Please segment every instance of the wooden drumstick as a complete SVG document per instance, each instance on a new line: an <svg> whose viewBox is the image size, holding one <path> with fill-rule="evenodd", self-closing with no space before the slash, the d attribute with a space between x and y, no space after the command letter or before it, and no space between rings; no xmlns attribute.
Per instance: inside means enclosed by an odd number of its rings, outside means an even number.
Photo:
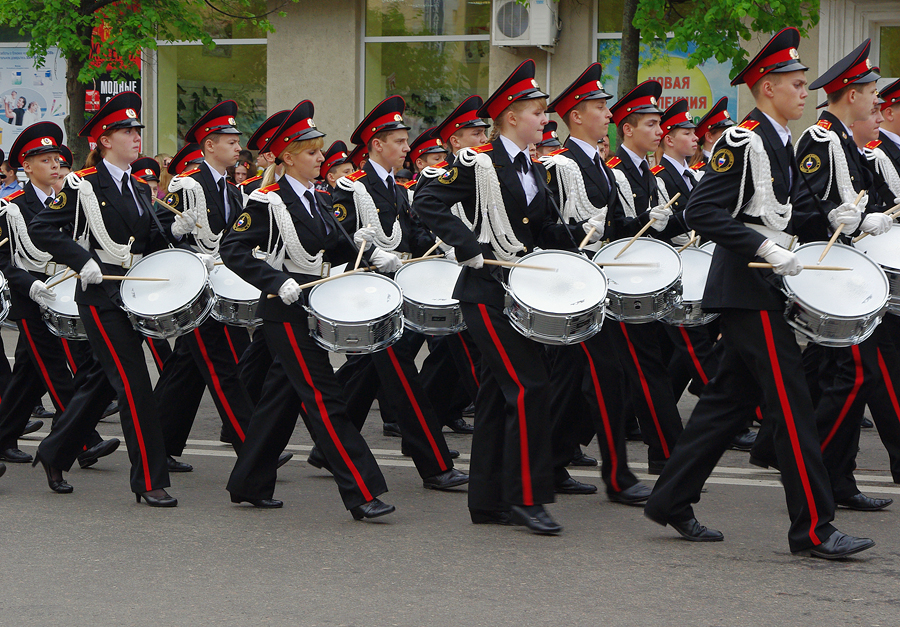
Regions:
<svg viewBox="0 0 900 627"><path fill-rule="evenodd" d="M688 242L677 250L677 252L681 253L693 244L697 239L697 237L694 230L691 231L691 236Z"/></svg>
<svg viewBox="0 0 900 627"><path fill-rule="evenodd" d="M653 224L657 221L655 218L651 218L647 224L631 238L627 244L615 255L614 259L618 259L637 239L646 233ZM679 198L681 194L678 191L662 208L667 208Z"/></svg>
<svg viewBox="0 0 900 627"><path fill-rule="evenodd" d="M364 252L366 248L365 242L364 241L359 244L359 250L352 270L357 270L361 262ZM367 224L367 228L371 227L371 223Z"/></svg>
<svg viewBox="0 0 900 627"><path fill-rule="evenodd" d="M442 253L437 255L432 255L428 256L428 255L417 258L413 258L409 259L401 260L401 263L404 264L430 259L437 259L445 257Z"/></svg>
<svg viewBox="0 0 900 627"><path fill-rule="evenodd" d="M832 247L843 230L845 224L839 224L834 233L828 242L817 262L820 264ZM860 191L853 204L855 205L859 203L865 193L865 190Z"/></svg>
<svg viewBox="0 0 900 627"><path fill-rule="evenodd" d="M484 259L484 265L491 265L504 267L529 269L554 272L559 272L556 268L526 264L490 259Z"/></svg>
<svg viewBox="0 0 900 627"><path fill-rule="evenodd" d="M854 269L849 267L814 265L804 265L801 267L805 270L839 271L850 271ZM753 268L772 269L774 264L762 262L749 262L748 267Z"/></svg>
<svg viewBox="0 0 900 627"><path fill-rule="evenodd" d="M51 283L47 285L48 289L52 288L61 283L73 277L77 277L77 274L70 270L67 270L62 277Z"/></svg>
<svg viewBox="0 0 900 627"><path fill-rule="evenodd" d="M660 266L659 262L618 262L612 261L608 262L602 261L597 261L596 264L600 266L611 267L658 267Z"/></svg>
<svg viewBox="0 0 900 627"><path fill-rule="evenodd" d="M421 258L423 259L428 257L432 253L443 243L440 239L437 239L435 244L431 247L423 254ZM412 260L407 260L410 261L414 261Z"/></svg>
<svg viewBox="0 0 900 627"><path fill-rule="evenodd" d="M167 209L173 213L179 216L183 216L183 212L180 211L172 207L156 198L155 197L154 202ZM195 224L197 228L202 228L202 224L196 223Z"/></svg>
<svg viewBox="0 0 900 627"><path fill-rule="evenodd" d="M900 204L898 204L893 207L887 210L883 213L893 220L895 218L900 214ZM869 233L862 233L851 241L855 243L871 234ZM1 241L0 245L2 245Z"/></svg>
<svg viewBox="0 0 900 627"><path fill-rule="evenodd" d="M102 275L102 280L115 281L169 281L169 278L147 277L128 276L108 275ZM80 275L74 275L76 276L80 278Z"/></svg>
<svg viewBox="0 0 900 627"><path fill-rule="evenodd" d="M8 243L9 239L8 237L1 240L0 241L0 246L2 246Z"/></svg>
<svg viewBox="0 0 900 627"><path fill-rule="evenodd" d="M579 249L583 249L589 242L590 239L596 231L596 227L592 226L583 239L579 245Z"/></svg>
<svg viewBox="0 0 900 627"><path fill-rule="evenodd" d="M367 269L354 269L356 270L347 271L343 273L306 283L299 286L300 290L306 289L321 284L349 275L363 272ZM278 294L268 294L266 298L270 299L279 298Z"/></svg>

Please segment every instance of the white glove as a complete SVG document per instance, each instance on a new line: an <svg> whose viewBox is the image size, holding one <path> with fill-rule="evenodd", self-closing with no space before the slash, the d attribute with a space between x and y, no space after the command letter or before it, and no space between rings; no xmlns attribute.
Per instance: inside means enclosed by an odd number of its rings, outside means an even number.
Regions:
<svg viewBox="0 0 900 627"><path fill-rule="evenodd" d="M605 221L596 217L592 217L582 224L583 229L587 234L593 227L596 231L589 238L588 243L594 243L601 240L603 238L605 226Z"/></svg>
<svg viewBox="0 0 900 627"><path fill-rule="evenodd" d="M371 263L380 271L384 273L391 273L395 272L401 268L402 264L400 259L396 254L375 248L372 253L370 259Z"/></svg>
<svg viewBox="0 0 900 627"><path fill-rule="evenodd" d="M757 251L757 255L763 258L773 265L773 270L776 274L783 275L794 276L798 274L802 271L802 265L796 255L792 252L779 246L770 240L766 240Z"/></svg>
<svg viewBox="0 0 900 627"><path fill-rule="evenodd" d="M39 280L35 280L30 287L29 292L29 296L31 299L39 304L43 304L48 301L54 301L56 297L55 293L50 289L49 289L45 283Z"/></svg>
<svg viewBox="0 0 900 627"><path fill-rule="evenodd" d="M456 262L457 260L455 253L455 250L452 248L448 248L444 253L445 258L452 261Z"/></svg>
<svg viewBox="0 0 900 627"><path fill-rule="evenodd" d="M663 231L666 227L669 219L673 214L672 210L662 205L659 205L649 210L649 217L652 219L656 219L652 226L653 229L659 232Z"/></svg>
<svg viewBox="0 0 900 627"><path fill-rule="evenodd" d="M375 236L375 227L361 227L354 233L353 238L356 245L366 250L371 246Z"/></svg>
<svg viewBox="0 0 900 627"><path fill-rule="evenodd" d="M461 261L457 261L458 265L465 267L471 267L475 269L481 269L484 265L484 258L482 254L475 255L476 256L466 260Z"/></svg>
<svg viewBox="0 0 900 627"><path fill-rule="evenodd" d="M81 281L82 289L86 289L88 285L95 284L100 284L102 281L102 271L98 264L91 258L81 269L79 272Z"/></svg>
<svg viewBox="0 0 900 627"><path fill-rule="evenodd" d="M883 213L873 213L865 216L861 223L860 227L863 232L872 235L880 235L890 231L893 223L892 219Z"/></svg>
<svg viewBox="0 0 900 627"><path fill-rule="evenodd" d="M691 240L690 235L686 234L680 234L675 236L670 239L671 245L677 247L681 247L687 245Z"/></svg>
<svg viewBox="0 0 900 627"><path fill-rule="evenodd" d="M278 290L278 295L286 305L290 305L297 301L301 295L302 291L298 283L292 278L288 278Z"/></svg>
<svg viewBox="0 0 900 627"><path fill-rule="evenodd" d="M212 272L215 266L215 257L211 255L207 254L197 253L197 256L203 261L207 268L208 272Z"/></svg>
<svg viewBox="0 0 900 627"><path fill-rule="evenodd" d="M845 203L828 212L828 218L832 228L837 229L841 224L845 225L843 231L845 233L851 233L855 231L859 225L862 215L860 207L851 203Z"/></svg>
<svg viewBox="0 0 900 627"><path fill-rule="evenodd" d="M191 211L185 211L180 215L175 215L174 221L170 228L174 237L181 237L196 231L196 225L198 221Z"/></svg>

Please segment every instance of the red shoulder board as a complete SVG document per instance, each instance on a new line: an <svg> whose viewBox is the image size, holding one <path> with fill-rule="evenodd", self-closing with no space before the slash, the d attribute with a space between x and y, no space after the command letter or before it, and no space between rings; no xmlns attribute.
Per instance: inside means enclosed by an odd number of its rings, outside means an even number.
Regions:
<svg viewBox="0 0 900 627"><path fill-rule="evenodd" d="M266 193L279 190L279 186L277 182L276 182L264 188L257 190L263 193Z"/></svg>
<svg viewBox="0 0 900 627"><path fill-rule="evenodd" d="M320 193L325 194L330 196L331 195L329 191L322 189L316 189L317 193Z"/></svg>
<svg viewBox="0 0 900 627"><path fill-rule="evenodd" d="M9 201L11 201L16 198L24 194L24 190L23 189L19 189L5 197L4 200Z"/></svg>
<svg viewBox="0 0 900 627"><path fill-rule="evenodd" d="M658 174L658 173L666 168L662 165L658 165L651 168L650 172L654 175Z"/></svg>
<svg viewBox="0 0 900 627"><path fill-rule="evenodd" d="M873 149L877 148L882 142L879 140L875 140L868 142L865 146L866 148Z"/></svg>
<svg viewBox="0 0 900 627"><path fill-rule="evenodd" d="M827 130L830 130L832 123L829 121L824 119L820 119L817 121L817 125Z"/></svg>
<svg viewBox="0 0 900 627"><path fill-rule="evenodd" d="M703 168L706 164L704 161L699 161L699 162L690 167L690 169L695 170L699 170Z"/></svg>
<svg viewBox="0 0 900 627"><path fill-rule="evenodd" d="M199 171L199 167L195 167L192 169L190 169L183 172L180 176L183 177L189 176Z"/></svg>
<svg viewBox="0 0 900 627"><path fill-rule="evenodd" d="M249 183L253 182L262 178L262 175L257 175L257 176L250 178L247 179L240 184L240 186L243 186Z"/></svg>
<svg viewBox="0 0 900 627"><path fill-rule="evenodd" d="M354 182L362 178L362 177L366 176L366 172L363 170L358 170L350 174L345 177L352 182Z"/></svg>
<svg viewBox="0 0 900 627"><path fill-rule="evenodd" d="M542 163L539 158L531 158L532 162L536 164L542 164Z"/></svg>
<svg viewBox="0 0 900 627"><path fill-rule="evenodd" d="M554 156L565 152L569 149L565 148L561 148L559 149L554 151L548 154L551 156Z"/></svg>
<svg viewBox="0 0 900 627"><path fill-rule="evenodd" d="M443 160L431 167L438 168L445 168L449 165L447 161Z"/></svg>
<svg viewBox="0 0 900 627"><path fill-rule="evenodd" d="M738 127L749 130L753 130L760 124L757 120L747 119L742 122Z"/></svg>
<svg viewBox="0 0 900 627"><path fill-rule="evenodd" d="M147 184L147 180L146 182L143 178L137 176L137 175L132 174L133 177L138 181L142 183Z"/></svg>
<svg viewBox="0 0 900 627"><path fill-rule="evenodd" d="M91 168L82 169L82 170L76 172L76 173L79 177L83 177L97 172L95 167L91 167Z"/></svg>
<svg viewBox="0 0 900 627"><path fill-rule="evenodd" d="M404 183L400 183L401 186L408 190L409 189L415 186L416 182L415 180L411 180Z"/></svg>
<svg viewBox="0 0 900 627"><path fill-rule="evenodd" d="M619 164L621 163L621 159L616 156L612 157L606 161L606 166L610 168L614 168L615 167Z"/></svg>
<svg viewBox="0 0 900 627"><path fill-rule="evenodd" d="M481 153L488 152L492 150L492 146L490 143L482 145L481 146L473 147L472 150L477 153Z"/></svg>

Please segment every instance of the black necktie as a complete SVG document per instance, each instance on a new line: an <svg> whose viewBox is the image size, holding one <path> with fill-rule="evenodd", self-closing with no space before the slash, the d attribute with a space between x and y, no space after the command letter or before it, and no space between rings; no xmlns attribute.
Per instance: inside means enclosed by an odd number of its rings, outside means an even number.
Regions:
<svg viewBox="0 0 900 627"><path fill-rule="evenodd" d="M529 166L528 159L524 152L520 152L515 158L514 161L516 170L524 174L528 174Z"/></svg>
<svg viewBox="0 0 900 627"><path fill-rule="evenodd" d="M48 206L52 203L53 199L52 197L47 197L44 202L45 207L50 207Z"/></svg>
<svg viewBox="0 0 900 627"><path fill-rule="evenodd" d="M324 220L321 213L318 208L314 195L311 191L306 191L304 194L310 209L310 211L317 229L320 234L327 234L330 230L327 224Z"/></svg>
<svg viewBox="0 0 900 627"><path fill-rule="evenodd" d="M789 173L789 190L792 185L793 179L793 169L795 166L795 156L792 144L789 138L784 148L787 159L787 163L789 164L788 175Z"/></svg>
<svg viewBox="0 0 900 627"><path fill-rule="evenodd" d="M219 179L218 186L219 192L223 202L226 224L229 220L229 207L226 186L227 188L225 177Z"/></svg>
<svg viewBox="0 0 900 627"><path fill-rule="evenodd" d="M394 180L392 176L388 175L385 180L385 184L390 198L396 203L396 190Z"/></svg>
<svg viewBox="0 0 900 627"><path fill-rule="evenodd" d="M692 175L690 174L688 170L684 170L683 177L687 186L688 190L693 190L694 179Z"/></svg>
<svg viewBox="0 0 900 627"><path fill-rule="evenodd" d="M602 180L606 183L606 187L604 191L607 191L609 188L609 182L605 172L602 165L599 153L595 153L593 161L599 172Z"/></svg>
<svg viewBox="0 0 900 627"><path fill-rule="evenodd" d="M140 217L144 213L136 203L134 194L133 194L129 184L130 177L128 173L124 173L121 182L121 193L124 206L136 212Z"/></svg>

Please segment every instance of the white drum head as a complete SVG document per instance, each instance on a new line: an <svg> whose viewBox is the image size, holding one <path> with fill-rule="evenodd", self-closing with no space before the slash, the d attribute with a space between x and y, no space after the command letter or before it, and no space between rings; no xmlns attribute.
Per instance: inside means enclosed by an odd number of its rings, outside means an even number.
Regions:
<svg viewBox="0 0 900 627"><path fill-rule="evenodd" d="M673 247L661 241L647 238L639 238L616 260L615 255L628 243L628 239L617 240L602 248L593 259L601 265L609 281L610 290L619 294L631 295L650 294L664 289L676 282L682 274L681 257ZM602 261L644 263L648 266L614 266L606 267L602 265Z"/></svg>
<svg viewBox="0 0 900 627"><path fill-rule="evenodd" d="M708 253L713 253L716 247L716 243L713 241L708 241L700 246L699 248L703 250L710 252Z"/></svg>
<svg viewBox="0 0 900 627"><path fill-rule="evenodd" d="M583 256L561 251L540 251L526 256L519 261L525 264L555 268L556 272L523 268L514 268L510 271L508 280L510 288L518 300L531 307L547 313L572 314L587 310L605 300L607 292L607 282L603 272L595 265Z"/></svg>
<svg viewBox="0 0 900 627"><path fill-rule="evenodd" d="M712 258L712 253L702 249L690 247L681 252L683 268L682 278L683 294L682 292L683 301L692 302L700 302L703 296Z"/></svg>
<svg viewBox="0 0 900 627"><path fill-rule="evenodd" d="M820 265L829 265L851 267L853 271L826 271L804 270L797 276L784 276L785 284L807 305L819 311L836 316L849 317L863 316L879 311L885 304L888 297L889 288L886 276L879 266L856 249L836 243ZM795 252L803 265L816 265L827 242L814 242L799 247Z"/></svg>
<svg viewBox="0 0 900 627"><path fill-rule="evenodd" d="M55 301L48 301L47 307L52 311L68 316L79 316L77 305L75 301L75 291L78 278L73 275L69 278L51 288L56 296ZM60 279L69 271L65 270L57 273L46 282L51 284Z"/></svg>
<svg viewBox="0 0 900 627"><path fill-rule="evenodd" d="M245 281L239 276L224 265L217 265L209 275L210 282L216 295L223 298L234 301L248 301L259 300L261 291Z"/></svg>
<svg viewBox="0 0 900 627"><path fill-rule="evenodd" d="M896 270L900 270L900 224L894 223L888 232L877 236L869 236L855 244L855 247L864 252L873 260L881 266ZM826 259L830 258L831 252Z"/></svg>
<svg viewBox="0 0 900 627"><path fill-rule="evenodd" d="M434 259L424 260L406 264L396 273L394 280L401 288L405 298L416 303L438 306L455 305L458 301L451 296L462 268L455 262L445 259Z"/></svg>
<svg viewBox="0 0 900 627"><path fill-rule="evenodd" d="M402 292L396 283L386 277L373 274L354 274L315 286L309 294L309 305L320 317L339 322L364 322L378 319L394 311L402 303Z"/></svg>
<svg viewBox="0 0 900 627"><path fill-rule="evenodd" d="M206 287L208 275L204 262L194 253L179 249L165 249L151 254L141 259L127 272L127 276L167 278L169 281L122 281L120 293L124 303L128 309L135 313L148 316L159 315L175 311L191 302Z"/></svg>

